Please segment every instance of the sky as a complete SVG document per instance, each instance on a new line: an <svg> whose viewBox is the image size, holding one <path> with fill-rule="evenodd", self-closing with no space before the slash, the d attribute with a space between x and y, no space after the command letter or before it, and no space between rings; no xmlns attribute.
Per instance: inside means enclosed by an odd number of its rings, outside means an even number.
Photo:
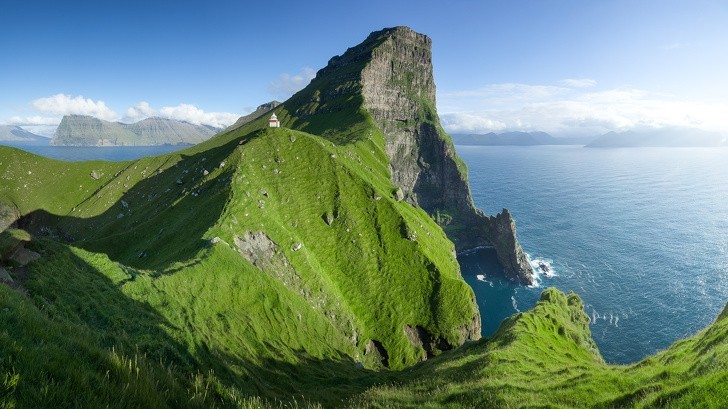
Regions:
<svg viewBox="0 0 728 409"><path fill-rule="evenodd" d="M64 114L85 114L112 121L133 122L153 115L220 127L228 125L273 98L282 101L306 85L330 58L363 41L371 31L404 24L431 37L438 109L445 129L452 133L480 133L508 131L546 131L558 136L588 136L605 132L681 126L728 133L728 1L551 0L471 1L400 1L392 0L292 2L194 1L10 1L2 2L0 35L0 124L19 125L49 137Z"/></svg>

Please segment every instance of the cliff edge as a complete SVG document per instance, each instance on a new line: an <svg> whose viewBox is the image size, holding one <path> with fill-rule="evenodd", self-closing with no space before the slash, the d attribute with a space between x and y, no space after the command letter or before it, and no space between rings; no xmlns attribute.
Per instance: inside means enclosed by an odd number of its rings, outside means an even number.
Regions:
<svg viewBox="0 0 728 409"><path fill-rule="evenodd" d="M331 115L342 109L337 102L344 98L361 97L362 106L383 133L384 147L388 160L392 183L401 191L404 200L423 209L441 226L460 252L484 246L494 247L509 279L525 284L533 283L533 271L516 237L515 222L507 210L494 217L488 217L474 207L467 176L467 167L457 154L451 139L441 126L436 109L436 96L431 53L431 39L406 27L394 27L371 33L364 42L331 59L326 67L320 70L311 85L292 98L286 105L295 104L299 106L287 108L298 116L306 117L305 125L309 127L313 115Z"/></svg>

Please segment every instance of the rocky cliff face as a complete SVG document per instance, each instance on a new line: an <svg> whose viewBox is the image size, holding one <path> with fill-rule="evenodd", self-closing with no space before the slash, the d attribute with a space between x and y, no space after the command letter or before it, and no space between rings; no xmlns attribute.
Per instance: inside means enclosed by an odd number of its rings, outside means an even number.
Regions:
<svg viewBox="0 0 728 409"><path fill-rule="evenodd" d="M436 110L435 87L433 76L430 38L405 27L395 27L372 33L363 43L350 49L344 55L332 58L328 65L317 74L317 78L328 77L340 85L334 88L341 91L360 90L365 108L385 135L385 145L393 183L402 190L407 201L424 209L441 225L460 251L482 246L494 246L509 278L527 284L532 282L533 272L517 240L514 220L506 210L497 217L486 217L473 204L465 165L457 155L451 140L441 127Z"/></svg>
<svg viewBox="0 0 728 409"><path fill-rule="evenodd" d="M78 115L68 115L63 117L51 141L51 145L60 146L139 146L196 144L208 139L219 131L219 129L201 125L197 125L175 120L155 117L146 119L132 124L105 121L90 116Z"/></svg>

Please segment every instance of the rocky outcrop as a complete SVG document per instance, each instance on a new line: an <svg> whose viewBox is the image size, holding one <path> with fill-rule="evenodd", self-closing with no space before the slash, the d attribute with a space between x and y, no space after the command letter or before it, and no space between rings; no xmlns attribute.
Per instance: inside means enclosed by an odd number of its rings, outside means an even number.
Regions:
<svg viewBox="0 0 728 409"><path fill-rule="evenodd" d="M0 233L4 231L14 225L20 218L20 213L16 206L13 204L0 201Z"/></svg>
<svg viewBox="0 0 728 409"><path fill-rule="evenodd" d="M90 116L78 115L66 115L62 120L55 132L50 144L56 146L141 146L197 144L208 139L219 131L219 129L202 125L194 125L186 122L163 118L153 117L131 124L105 121Z"/></svg>
<svg viewBox="0 0 728 409"><path fill-rule="evenodd" d="M437 355L439 352L452 349L454 347L441 338L432 336L424 327L417 325L413 326L409 325L405 325L403 329L405 334L412 345L418 347L422 347L426 355L422 360L430 358Z"/></svg>
<svg viewBox="0 0 728 409"><path fill-rule="evenodd" d="M325 111L326 102L336 94L361 92L364 107L385 135L385 149L389 162L392 181L401 191L403 199L426 210L442 226L459 251L485 246L494 246L509 278L526 284L531 283L533 272L517 240L512 218L507 213L509 228L484 215L474 207L468 182L466 166L458 156L450 138L441 127L436 110L436 95L432 68L431 39L406 27L394 27L372 33L363 43L330 60L328 65L317 73L316 80L327 79L337 84L309 98L311 102L298 109L297 114L310 114Z"/></svg>
<svg viewBox="0 0 728 409"><path fill-rule="evenodd" d="M488 236L496 251L497 256L505 271L509 278L522 284L533 284L533 275L528 273L532 268L517 239L515 222L508 209L504 209L495 216L487 216Z"/></svg>
<svg viewBox="0 0 728 409"><path fill-rule="evenodd" d="M239 128L244 125L254 120L278 107L281 103L277 101L272 101L262 104L256 108L256 110L249 114L241 117L232 125L225 129L224 132L229 132Z"/></svg>

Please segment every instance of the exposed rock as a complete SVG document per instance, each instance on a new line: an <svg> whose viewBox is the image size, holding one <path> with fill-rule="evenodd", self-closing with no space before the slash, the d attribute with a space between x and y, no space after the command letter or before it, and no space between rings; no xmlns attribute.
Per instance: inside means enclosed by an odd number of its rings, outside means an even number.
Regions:
<svg viewBox="0 0 728 409"><path fill-rule="evenodd" d="M15 205L11 203L6 203L0 200L0 232L4 231L8 228L14 225L20 218L20 213Z"/></svg>
<svg viewBox="0 0 728 409"><path fill-rule="evenodd" d="M528 285L533 284L533 275L531 267L526 256L516 238L516 228L515 223L508 209L504 208L501 213L487 218L488 233L492 243L495 247L498 258L504 269L508 278L519 283Z"/></svg>
<svg viewBox="0 0 728 409"><path fill-rule="evenodd" d="M399 202L403 200L404 200L405 196L403 190L399 187L395 189L393 193L395 200Z"/></svg>
<svg viewBox="0 0 728 409"><path fill-rule="evenodd" d="M90 177L95 180L96 180L100 179L101 175L97 170L92 170L90 174Z"/></svg>
<svg viewBox="0 0 728 409"><path fill-rule="evenodd" d="M476 311L472 318L471 323L458 328L460 335L460 339L464 341L472 341L477 340L481 338L482 326L482 322L480 313L477 307L477 301L474 295L472 296L471 303Z"/></svg>
<svg viewBox="0 0 728 409"><path fill-rule="evenodd" d="M522 259L514 229L495 230L487 217L474 207L468 182L466 166L457 155L450 137L442 130L436 110L435 87L432 68L431 39L406 27L396 27L374 32L361 44L330 60L328 65L317 73L317 78L325 77L336 81L335 90L339 93L361 92L364 99L364 106L384 133L386 154L389 160L392 182L401 189L401 198L426 210L443 228L459 251L493 245L493 241L508 243L506 235L511 231L513 246L494 245L500 261ZM530 282L524 278L534 275L529 263L512 262L505 266L510 277L522 282ZM302 107L298 113L312 114L308 108ZM324 98L333 91L329 90L319 94Z"/></svg>
<svg viewBox="0 0 728 409"><path fill-rule="evenodd" d="M12 277L9 274L4 268L0 266L0 283L12 284L14 281Z"/></svg>
<svg viewBox="0 0 728 409"><path fill-rule="evenodd" d="M369 340L365 347L365 356L369 357L379 364L385 367L388 367L388 354L386 350L380 342L376 340Z"/></svg>
<svg viewBox="0 0 728 409"><path fill-rule="evenodd" d="M292 246L291 250L295 252L301 249L303 245L299 242Z"/></svg>
<svg viewBox="0 0 728 409"><path fill-rule="evenodd" d="M440 337L433 337L426 329L418 325L415 326L405 325L403 329L405 334L412 345L418 347L422 347L427 355L420 360L428 359L438 354L442 351L453 349L455 346L448 343L447 341Z"/></svg>
<svg viewBox="0 0 728 409"><path fill-rule="evenodd" d="M333 214L329 212L327 212L322 216L327 225L331 225L334 221L335 219Z"/></svg>
<svg viewBox="0 0 728 409"><path fill-rule="evenodd" d="M12 255L9 256L8 259L13 262L20 266L24 266L35 260L40 259L41 255L31 250L27 249L22 245L19 245L15 250Z"/></svg>
<svg viewBox="0 0 728 409"><path fill-rule="evenodd" d="M261 231L255 232L248 231L241 237L235 235L234 242L237 247L240 254L254 265L262 270L266 270L283 261L281 258L275 260L274 259L278 252L279 247L268 235ZM286 258L282 254L282 258Z"/></svg>

